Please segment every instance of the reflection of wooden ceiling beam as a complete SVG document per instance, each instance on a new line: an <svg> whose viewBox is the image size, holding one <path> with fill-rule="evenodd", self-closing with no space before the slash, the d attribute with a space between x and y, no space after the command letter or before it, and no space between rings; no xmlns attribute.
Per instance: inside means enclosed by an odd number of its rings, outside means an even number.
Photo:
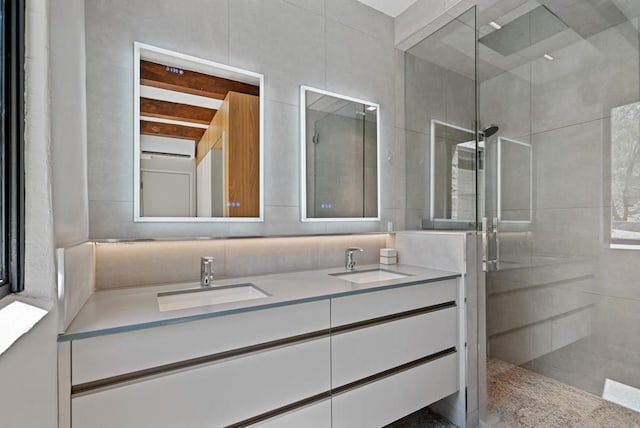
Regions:
<svg viewBox="0 0 640 428"><path fill-rule="evenodd" d="M140 135L152 135L165 137L185 139L199 141L206 130L203 128L198 128L166 123L145 121L143 119L140 123Z"/></svg>
<svg viewBox="0 0 640 428"><path fill-rule="evenodd" d="M198 124L209 125L217 110L184 104L146 98L140 98L140 114L144 116L196 123Z"/></svg>
<svg viewBox="0 0 640 428"><path fill-rule="evenodd" d="M148 61L140 60L140 84L170 90L183 92L223 100L228 92L231 91L255 95L259 95L259 86L249 84L202 73L170 67Z"/></svg>

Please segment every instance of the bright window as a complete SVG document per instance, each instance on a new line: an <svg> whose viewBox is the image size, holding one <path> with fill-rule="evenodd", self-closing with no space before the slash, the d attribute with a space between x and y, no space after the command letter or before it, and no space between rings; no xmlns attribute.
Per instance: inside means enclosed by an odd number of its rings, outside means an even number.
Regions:
<svg viewBox="0 0 640 428"><path fill-rule="evenodd" d="M612 108L611 121L611 247L626 248L640 247L640 102Z"/></svg>

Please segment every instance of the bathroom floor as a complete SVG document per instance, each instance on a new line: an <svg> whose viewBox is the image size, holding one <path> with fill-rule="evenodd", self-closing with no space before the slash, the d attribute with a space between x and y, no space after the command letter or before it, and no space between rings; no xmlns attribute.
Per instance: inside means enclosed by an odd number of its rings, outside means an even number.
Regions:
<svg viewBox="0 0 640 428"><path fill-rule="evenodd" d="M456 426L444 418L427 408L423 408L407 416L384 427L385 428L421 428L425 427L434 428L456 428Z"/></svg>
<svg viewBox="0 0 640 428"><path fill-rule="evenodd" d="M583 428L640 428L640 414L594 395L518 366L513 365L500 360L490 359L488 365L488 426L496 428L530 427L543 428L570 427Z"/></svg>
<svg viewBox="0 0 640 428"><path fill-rule="evenodd" d="M496 359L490 359L488 363L488 391L489 397L486 426L493 428L516 428L521 427L546 428L640 428L640 413L636 412L603 399L597 396L521 367ZM388 425L384 428L455 428L456 426L444 418L425 408Z"/></svg>

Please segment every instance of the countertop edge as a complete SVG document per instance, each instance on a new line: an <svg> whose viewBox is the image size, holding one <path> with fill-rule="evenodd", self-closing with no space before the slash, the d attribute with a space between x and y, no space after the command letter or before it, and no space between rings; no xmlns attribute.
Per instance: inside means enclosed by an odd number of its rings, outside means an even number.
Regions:
<svg viewBox="0 0 640 428"><path fill-rule="evenodd" d="M151 328L171 325L249 312L318 301L336 298L404 287L427 283L443 281L461 277L463 273L451 273L451 274L425 279L416 279L396 284L389 284L376 287L325 294L321 294L316 296L296 298L288 300L248 306L219 311L213 311L211 312L142 323L132 324L123 326L73 333L62 333L58 335L57 342L62 343L70 341L121 333L129 332Z"/></svg>

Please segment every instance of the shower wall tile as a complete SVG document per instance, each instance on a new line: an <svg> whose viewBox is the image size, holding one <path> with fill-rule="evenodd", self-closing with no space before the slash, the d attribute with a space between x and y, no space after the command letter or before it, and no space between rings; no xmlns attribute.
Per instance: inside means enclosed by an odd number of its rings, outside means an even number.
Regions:
<svg viewBox="0 0 640 428"><path fill-rule="evenodd" d="M597 252L602 240L602 227L601 210L597 208L567 208L563 209L541 209L534 212L535 219L534 234L534 254L573 256L584 256L593 257Z"/></svg>
<svg viewBox="0 0 640 428"><path fill-rule="evenodd" d="M551 324L551 333L552 349L554 350L562 348L591 335L593 330L593 321L594 309L590 307L561 318L554 320Z"/></svg>
<svg viewBox="0 0 640 428"><path fill-rule="evenodd" d="M635 286L640 278L640 263L638 263L638 252L633 250L624 250L603 248L600 253L594 270L597 278L595 291L601 294L606 293L619 298L632 300L640 302L640 287Z"/></svg>
<svg viewBox="0 0 640 428"><path fill-rule="evenodd" d="M554 61L539 59L532 62L532 129L534 133L609 116L611 108L633 102L638 100L638 93L628 88L638 88L640 80L638 57L638 43L637 32L631 23L624 23L589 38L556 51Z"/></svg>
<svg viewBox="0 0 640 428"><path fill-rule="evenodd" d="M505 72L494 78L482 82L479 87L480 121L483 128L495 123L500 127L499 136L518 140L524 137L528 138L530 131L530 122L531 94L529 78L524 79L514 72ZM529 76L530 64L518 67Z"/></svg>
<svg viewBox="0 0 640 428"><path fill-rule="evenodd" d="M536 209L561 208L586 208L602 206L601 188L603 163L602 154L602 147L609 138L603 134L603 124L600 119L585 123L566 127L533 135L532 139L534 164L535 190L535 205Z"/></svg>
<svg viewBox="0 0 640 428"><path fill-rule="evenodd" d="M543 323L532 326L489 338L490 356L518 365L523 364L545 354L551 351L551 323Z"/></svg>

